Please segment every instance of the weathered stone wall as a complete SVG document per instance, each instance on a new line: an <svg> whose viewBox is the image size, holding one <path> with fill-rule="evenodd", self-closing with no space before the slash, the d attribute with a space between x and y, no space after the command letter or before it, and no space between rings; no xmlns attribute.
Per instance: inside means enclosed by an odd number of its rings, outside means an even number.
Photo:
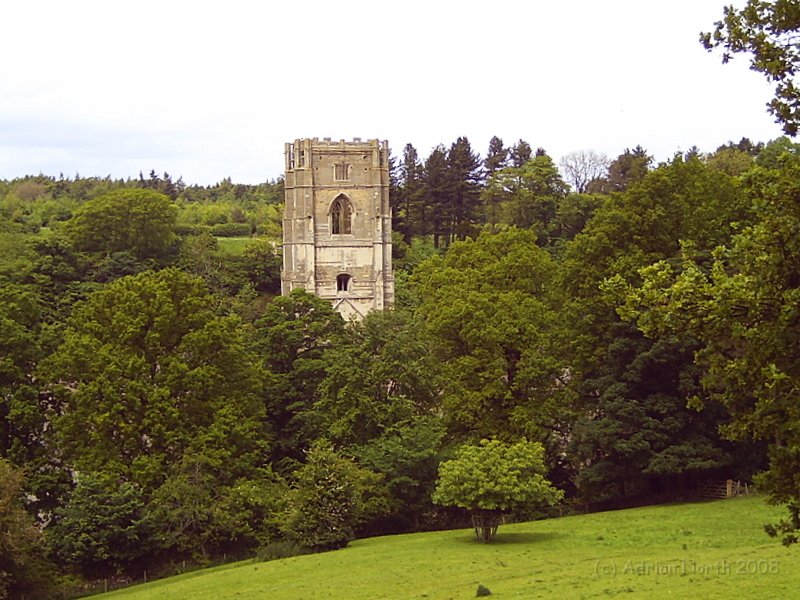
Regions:
<svg viewBox="0 0 800 600"><path fill-rule="evenodd" d="M282 288L284 295L300 286L332 301L337 310L345 316L359 318L371 310L391 305L394 299L394 282L391 264L391 216L389 204L388 143L376 140L362 141L357 138L351 142L313 139L298 140L286 146L285 207L283 227L284 245L284 266L282 276ZM336 227L333 223L336 217L332 207L337 199L349 208L348 218L341 218Z"/></svg>

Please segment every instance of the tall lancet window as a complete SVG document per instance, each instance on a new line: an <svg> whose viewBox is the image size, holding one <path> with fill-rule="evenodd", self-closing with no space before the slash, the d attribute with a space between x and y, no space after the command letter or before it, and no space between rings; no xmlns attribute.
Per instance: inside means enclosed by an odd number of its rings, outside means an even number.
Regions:
<svg viewBox="0 0 800 600"><path fill-rule="evenodd" d="M351 234L351 206L349 200L344 196L340 194L334 201L331 207L331 234Z"/></svg>

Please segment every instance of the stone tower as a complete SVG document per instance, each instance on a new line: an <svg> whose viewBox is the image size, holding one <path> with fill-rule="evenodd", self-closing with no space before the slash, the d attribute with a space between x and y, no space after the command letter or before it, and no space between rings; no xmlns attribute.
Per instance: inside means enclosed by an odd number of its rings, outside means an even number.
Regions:
<svg viewBox="0 0 800 600"><path fill-rule="evenodd" d="M332 302L335 309L346 319L360 319L370 311L393 305L394 283L391 260L391 216L389 201L388 143L371 140L363 142L358 138L348 142L314 138L297 140L285 145L285 206L283 222L283 252L282 293L286 295L295 288L302 288Z"/></svg>

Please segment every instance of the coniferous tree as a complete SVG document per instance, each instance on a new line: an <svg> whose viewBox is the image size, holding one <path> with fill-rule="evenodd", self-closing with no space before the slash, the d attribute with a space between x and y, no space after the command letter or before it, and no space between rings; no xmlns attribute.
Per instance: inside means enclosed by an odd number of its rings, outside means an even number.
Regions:
<svg viewBox="0 0 800 600"><path fill-rule="evenodd" d="M486 157L483 162L487 178L508 164L510 148L505 148L502 139L494 135L490 141Z"/></svg>
<svg viewBox="0 0 800 600"><path fill-rule="evenodd" d="M400 170L401 166L398 163L397 157L392 154L390 149L388 160L389 188L389 199L392 218L392 232L401 232L407 229L406 223L407 215L405 210L401 211L402 190L400 178Z"/></svg>
<svg viewBox="0 0 800 600"><path fill-rule="evenodd" d="M440 145L434 148L425 162L422 175L422 181L423 187L421 191L420 205L420 234L424 236L433 234L435 248L439 248L446 231L448 190L449 179L447 153L444 146Z"/></svg>
<svg viewBox="0 0 800 600"><path fill-rule="evenodd" d="M608 193L625 191L631 184L644 178L648 171L652 160L645 149L637 145L633 150L627 149L610 163L606 178L599 178L587 185L587 191L593 193Z"/></svg>
<svg viewBox="0 0 800 600"><path fill-rule="evenodd" d="M406 144L403 153L403 158L398 167L396 197L390 196L393 207L394 220L393 229L402 234L406 242L410 242L413 235L422 235L421 229L424 228L425 212L425 206L422 194L422 168L417 151L412 144Z"/></svg>
<svg viewBox="0 0 800 600"><path fill-rule="evenodd" d="M483 210L482 220L484 224L489 224L494 228L500 220L501 206L506 192L494 177L497 173L509 165L511 148L505 148L501 138L495 136L491 139L484 163L486 174L486 184L482 190Z"/></svg>
<svg viewBox="0 0 800 600"><path fill-rule="evenodd" d="M450 184L449 195L450 199L448 212L450 221L446 237L446 245L456 239L463 240L474 234L474 230L479 221L480 193L483 181L482 162L479 156L473 152L467 137L460 137L451 146L447 159L449 170Z"/></svg>
<svg viewBox="0 0 800 600"><path fill-rule="evenodd" d="M525 141L521 139L510 149L509 154L511 165L515 167L520 167L532 158L532 147Z"/></svg>

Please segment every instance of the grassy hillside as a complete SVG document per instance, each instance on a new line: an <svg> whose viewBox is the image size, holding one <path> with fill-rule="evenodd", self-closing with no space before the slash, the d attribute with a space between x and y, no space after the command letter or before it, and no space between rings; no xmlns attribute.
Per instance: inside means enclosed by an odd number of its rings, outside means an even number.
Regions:
<svg viewBox="0 0 800 600"><path fill-rule="evenodd" d="M344 550L263 563L244 562L155 582L102 596L109 599L142 600L171 599L213 600L232 599L426 599L438 600L475 598L479 583L490 589L494 598L647 598L792 598L800 588L800 548L786 548L763 534L762 524L783 515L782 509L767 506L758 497L709 502L668 505L502 526L497 541L488 545L476 543L470 530L416 534L358 540Z"/></svg>
<svg viewBox="0 0 800 600"><path fill-rule="evenodd" d="M242 254L245 247L252 242L256 238L250 237L217 237L217 241L219 249L219 253L225 255L232 255L237 256Z"/></svg>

